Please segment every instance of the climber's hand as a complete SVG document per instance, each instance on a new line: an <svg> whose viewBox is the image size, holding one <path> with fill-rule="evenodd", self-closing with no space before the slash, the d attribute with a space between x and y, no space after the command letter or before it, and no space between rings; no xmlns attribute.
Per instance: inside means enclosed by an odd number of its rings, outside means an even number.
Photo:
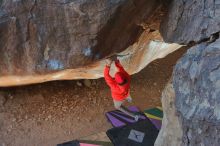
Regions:
<svg viewBox="0 0 220 146"><path fill-rule="evenodd" d="M113 55L110 59L113 61L116 61L117 59L117 55Z"/></svg>
<svg viewBox="0 0 220 146"><path fill-rule="evenodd" d="M111 65L113 61L111 59L107 59L106 61L106 65L108 66L112 66Z"/></svg>

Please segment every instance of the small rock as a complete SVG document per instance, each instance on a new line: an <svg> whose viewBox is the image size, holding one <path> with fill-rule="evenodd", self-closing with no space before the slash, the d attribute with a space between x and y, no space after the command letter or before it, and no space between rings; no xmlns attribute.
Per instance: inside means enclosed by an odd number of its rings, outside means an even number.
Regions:
<svg viewBox="0 0 220 146"><path fill-rule="evenodd" d="M82 87L82 83L79 81L76 82L77 86Z"/></svg>
<svg viewBox="0 0 220 146"><path fill-rule="evenodd" d="M67 103L68 102L66 98L63 100L63 103Z"/></svg>
<svg viewBox="0 0 220 146"><path fill-rule="evenodd" d="M37 121L37 126L41 126L43 124L39 121Z"/></svg>
<svg viewBox="0 0 220 146"><path fill-rule="evenodd" d="M48 119L51 119L53 117L50 115L49 114Z"/></svg>
<svg viewBox="0 0 220 146"><path fill-rule="evenodd" d="M17 121L18 123L22 122L22 119L18 119Z"/></svg>
<svg viewBox="0 0 220 146"><path fill-rule="evenodd" d="M66 107L62 107L62 111L66 112L68 108Z"/></svg>
<svg viewBox="0 0 220 146"><path fill-rule="evenodd" d="M44 98L42 94L35 94L37 95L33 95L30 99L32 100L29 102L34 103L39 103L44 101Z"/></svg>
<svg viewBox="0 0 220 146"><path fill-rule="evenodd" d="M9 132L11 132L13 127L14 126L10 125L7 130Z"/></svg>
<svg viewBox="0 0 220 146"><path fill-rule="evenodd" d="M157 86L157 83L155 82L152 84L155 86Z"/></svg>
<svg viewBox="0 0 220 146"><path fill-rule="evenodd" d="M26 121L28 119L28 115L25 115L24 119L25 118Z"/></svg>
<svg viewBox="0 0 220 146"><path fill-rule="evenodd" d="M92 85L95 85L93 86L97 85L97 84L96 80L92 80Z"/></svg>
<svg viewBox="0 0 220 146"><path fill-rule="evenodd" d="M16 122L16 118L14 118L13 117L12 122Z"/></svg>
<svg viewBox="0 0 220 146"><path fill-rule="evenodd" d="M98 99L94 98L93 103L96 104L97 104L97 100Z"/></svg>
<svg viewBox="0 0 220 146"><path fill-rule="evenodd" d="M71 134L71 131L66 131L66 134L69 135Z"/></svg>
<svg viewBox="0 0 220 146"><path fill-rule="evenodd" d="M58 104L57 103L55 99L52 103L54 105Z"/></svg>
<svg viewBox="0 0 220 146"><path fill-rule="evenodd" d="M0 95L0 106L3 106L5 104L6 100L5 96L1 94Z"/></svg>
<svg viewBox="0 0 220 146"><path fill-rule="evenodd" d="M14 97L12 94L9 94L8 97L11 101Z"/></svg>
<svg viewBox="0 0 220 146"><path fill-rule="evenodd" d="M83 83L85 86L90 88L91 86L92 85L90 80L86 79L82 81L84 82Z"/></svg>

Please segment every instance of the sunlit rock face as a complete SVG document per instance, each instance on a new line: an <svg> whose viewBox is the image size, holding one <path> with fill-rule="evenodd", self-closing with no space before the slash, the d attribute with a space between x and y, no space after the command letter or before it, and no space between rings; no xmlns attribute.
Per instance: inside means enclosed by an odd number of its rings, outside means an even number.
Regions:
<svg viewBox="0 0 220 146"><path fill-rule="evenodd" d="M163 42L159 40L155 41L150 41L140 45L140 44L136 43L132 46L124 51L118 54L118 57L121 62L127 71L131 74L137 73L137 72L141 70L147 65L151 62L156 59L165 57L165 56L174 51L180 48L181 46L177 44L168 44ZM41 75L33 75L17 76L11 75L13 76L6 76L0 77L1 83L0 81L0 86L9 86L22 85L36 83L44 82L48 81L57 80L79 79L95 79L103 77L103 70L107 61L103 60L90 65L75 69L68 69L52 73ZM116 71L114 65L112 67L111 74L114 75L115 71Z"/></svg>
<svg viewBox="0 0 220 146"><path fill-rule="evenodd" d="M161 9L162 5L160 0L114 0L116 1L104 0L101 1L95 0L29 0L25 1L21 0L2 0L0 3L0 57L0 86L10 86L37 83L54 80L71 79L91 79L103 77L103 70L105 63L105 58L115 54L119 54L119 58L125 67L131 74L139 71L156 58L161 58L179 48L181 46L174 44L164 44L158 31L161 19L164 13Z"/></svg>
<svg viewBox="0 0 220 146"><path fill-rule="evenodd" d="M162 99L163 114L162 127L160 131L154 146L181 146L183 135L183 131L180 117L177 116L177 110L175 106L176 97L173 86L172 82L169 82L165 88L162 94L161 101Z"/></svg>

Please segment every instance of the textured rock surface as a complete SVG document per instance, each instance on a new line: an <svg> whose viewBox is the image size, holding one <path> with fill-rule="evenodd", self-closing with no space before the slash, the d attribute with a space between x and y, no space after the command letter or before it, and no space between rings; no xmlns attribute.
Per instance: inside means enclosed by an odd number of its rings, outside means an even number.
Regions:
<svg viewBox="0 0 220 146"><path fill-rule="evenodd" d="M161 37L158 31L160 23L164 13L162 6L161 1L157 0L116 0L114 1L106 0L101 1L95 0L28 0L0 0L0 81L0 86L7 86L27 84L43 82L52 80L71 79L90 79L99 78L103 76L104 59L107 57L117 53L121 54L121 60L130 73L135 73L139 71L149 63L155 59L163 57L168 54L181 47L172 43L170 46L161 42L155 44L156 40L162 41Z"/></svg>
<svg viewBox="0 0 220 146"><path fill-rule="evenodd" d="M220 38L214 42L208 41L211 37L211 40L219 37L220 27L220 1L218 0L203 1L195 0L173 0L167 15L162 23L160 30L165 41L166 42L173 42L183 44L188 44L192 42L198 43L188 51L178 62L173 73L173 85L175 94L172 98L163 95L163 99L162 99L165 112L165 117L163 120L163 125L158 138L155 144L157 146L212 146L219 146L220 142L220 73ZM167 93L167 89L165 89L164 93ZM172 109L172 103L174 103L174 107Z"/></svg>
<svg viewBox="0 0 220 146"><path fill-rule="evenodd" d="M162 94L162 105L164 113L163 119L162 122L162 127L160 131L157 139L155 143L155 146L180 146L183 135L182 126L179 117L177 117L177 110L174 103L176 98L172 83L168 83L164 90Z"/></svg>
<svg viewBox="0 0 220 146"><path fill-rule="evenodd" d="M182 141L183 145L188 145L193 146L198 145L211 146L219 146L220 142L220 38L216 42L209 44L203 43L194 47L190 49L187 53L177 64L175 68L173 82L174 80L174 87L176 95L176 99L175 104L176 108L182 119L183 131L183 137Z"/></svg>
<svg viewBox="0 0 220 146"><path fill-rule="evenodd" d="M7 75L28 75L49 73L60 70L69 69L73 69L90 64L107 56L124 50L131 45L138 41L139 38L144 31L143 25L153 13L160 5L160 1L148 0L101 0L41 0L1 0L0 3L0 58L0 76Z"/></svg>
<svg viewBox="0 0 220 146"><path fill-rule="evenodd" d="M220 39L219 39L212 43L202 43L191 48L178 62L175 68L173 75L173 85L175 92L175 98L171 98L173 101L168 101L170 100L169 96L163 96L163 101L165 106L165 119L163 119L163 127L158 140L156 144L158 146L164 143L170 146L219 146L220 142ZM182 133L181 139L175 139L179 132ZM165 103L167 102L174 103L175 108L169 108L173 106ZM174 119L176 119L176 125L171 125L175 123ZM173 112L176 112L176 116L173 115ZM173 135L174 139L170 139ZM172 141L172 145L168 143ZM169 119L171 116L173 119ZM172 128L176 126L176 129ZM164 100L169 100L165 102Z"/></svg>
<svg viewBox="0 0 220 146"><path fill-rule="evenodd" d="M154 60L158 58L162 58L169 54L170 53L180 48L182 46L175 44L167 44L163 42L159 41L143 41L145 40L150 38L147 38L152 36L147 35L146 37L144 33L142 39L126 50L120 53L119 59L120 59L123 65L130 74L134 74L142 69L148 64ZM105 64L105 60L103 60L90 65L85 67L74 69L69 69L47 74L41 75L36 75L14 76L6 76L0 77L0 86L9 86L20 85L36 83L44 82L53 80L74 79L95 79L103 77L103 71ZM111 74L113 75L115 71L115 67L112 67L112 71Z"/></svg>
<svg viewBox="0 0 220 146"><path fill-rule="evenodd" d="M176 43L187 44L192 41L197 42L209 37L213 34L220 31L220 0L203 0L205 1L197 0L173 0L172 4L170 6L168 14L164 20L161 28L161 32L165 42L174 42Z"/></svg>

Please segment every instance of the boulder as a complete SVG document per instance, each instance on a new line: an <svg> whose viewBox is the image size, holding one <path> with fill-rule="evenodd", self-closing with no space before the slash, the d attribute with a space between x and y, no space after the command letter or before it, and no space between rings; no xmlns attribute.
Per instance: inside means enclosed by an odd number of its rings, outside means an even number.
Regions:
<svg viewBox="0 0 220 146"><path fill-rule="evenodd" d="M144 31L142 24L148 21L148 19L160 5L159 0L149 0L151 1L141 0L137 1L133 0L118 0L114 1L104 0L102 1L96 0L29 0L25 1L19 0L1 0L0 19L0 59L0 76L7 75L36 75L55 72L66 69L73 69L85 66L91 64L117 52L121 52L131 45L138 41L139 38Z"/></svg>
<svg viewBox="0 0 220 146"><path fill-rule="evenodd" d="M199 42L203 41L208 38L212 35L217 35L218 37L220 30L220 0L203 0L205 1L197 0L173 0L169 5L169 9L167 14L162 23L161 28L161 33L165 41L166 42L182 44L188 44L191 42Z"/></svg>
<svg viewBox="0 0 220 146"><path fill-rule="evenodd" d="M159 31L160 20L164 13L162 8L162 4L160 0L114 0L116 1L104 0L100 1L96 0L30 0L24 1L16 0L2 0L0 3L0 78L0 86L9 86L39 83L54 80L81 79L94 79L103 77L103 69L105 65L105 59L112 55L117 54L129 73L133 74L141 70L152 60L163 57L181 47L180 45L174 44L164 44Z"/></svg>
<svg viewBox="0 0 220 146"><path fill-rule="evenodd" d="M173 91L172 87L170 90L165 89L164 94L162 98L165 116L163 120L162 129L157 140L155 144L157 146L199 146L219 146L220 142L220 39L219 39L212 43L202 43L195 46L189 49L185 55L179 60L175 67L173 74L173 86L175 95L173 95ZM168 91L171 91L171 94L168 94Z"/></svg>
<svg viewBox="0 0 220 146"><path fill-rule="evenodd" d="M175 103L176 98L174 90L173 85L170 81L166 86L162 94L161 100L162 100L163 113L162 126L154 146L180 146L183 135L183 131L181 123L181 119L177 116L177 111L174 101Z"/></svg>
<svg viewBox="0 0 220 146"><path fill-rule="evenodd" d="M0 81L0 86L4 87L22 85L37 83L39 83L56 80L85 79L95 79L102 78L103 76L103 71L106 63L105 59L100 61L84 67L73 69L67 69L50 73L38 75L12 75L2 76L0 77L1 83ZM118 57L122 64L125 68L130 74L134 74L142 70L143 68L154 60L160 58L162 58L181 47L181 45L175 44L168 44L158 40L154 40L156 41L152 41L143 43L136 42L133 46L118 54ZM113 76L116 71L116 69L113 64L111 70L110 74Z"/></svg>

